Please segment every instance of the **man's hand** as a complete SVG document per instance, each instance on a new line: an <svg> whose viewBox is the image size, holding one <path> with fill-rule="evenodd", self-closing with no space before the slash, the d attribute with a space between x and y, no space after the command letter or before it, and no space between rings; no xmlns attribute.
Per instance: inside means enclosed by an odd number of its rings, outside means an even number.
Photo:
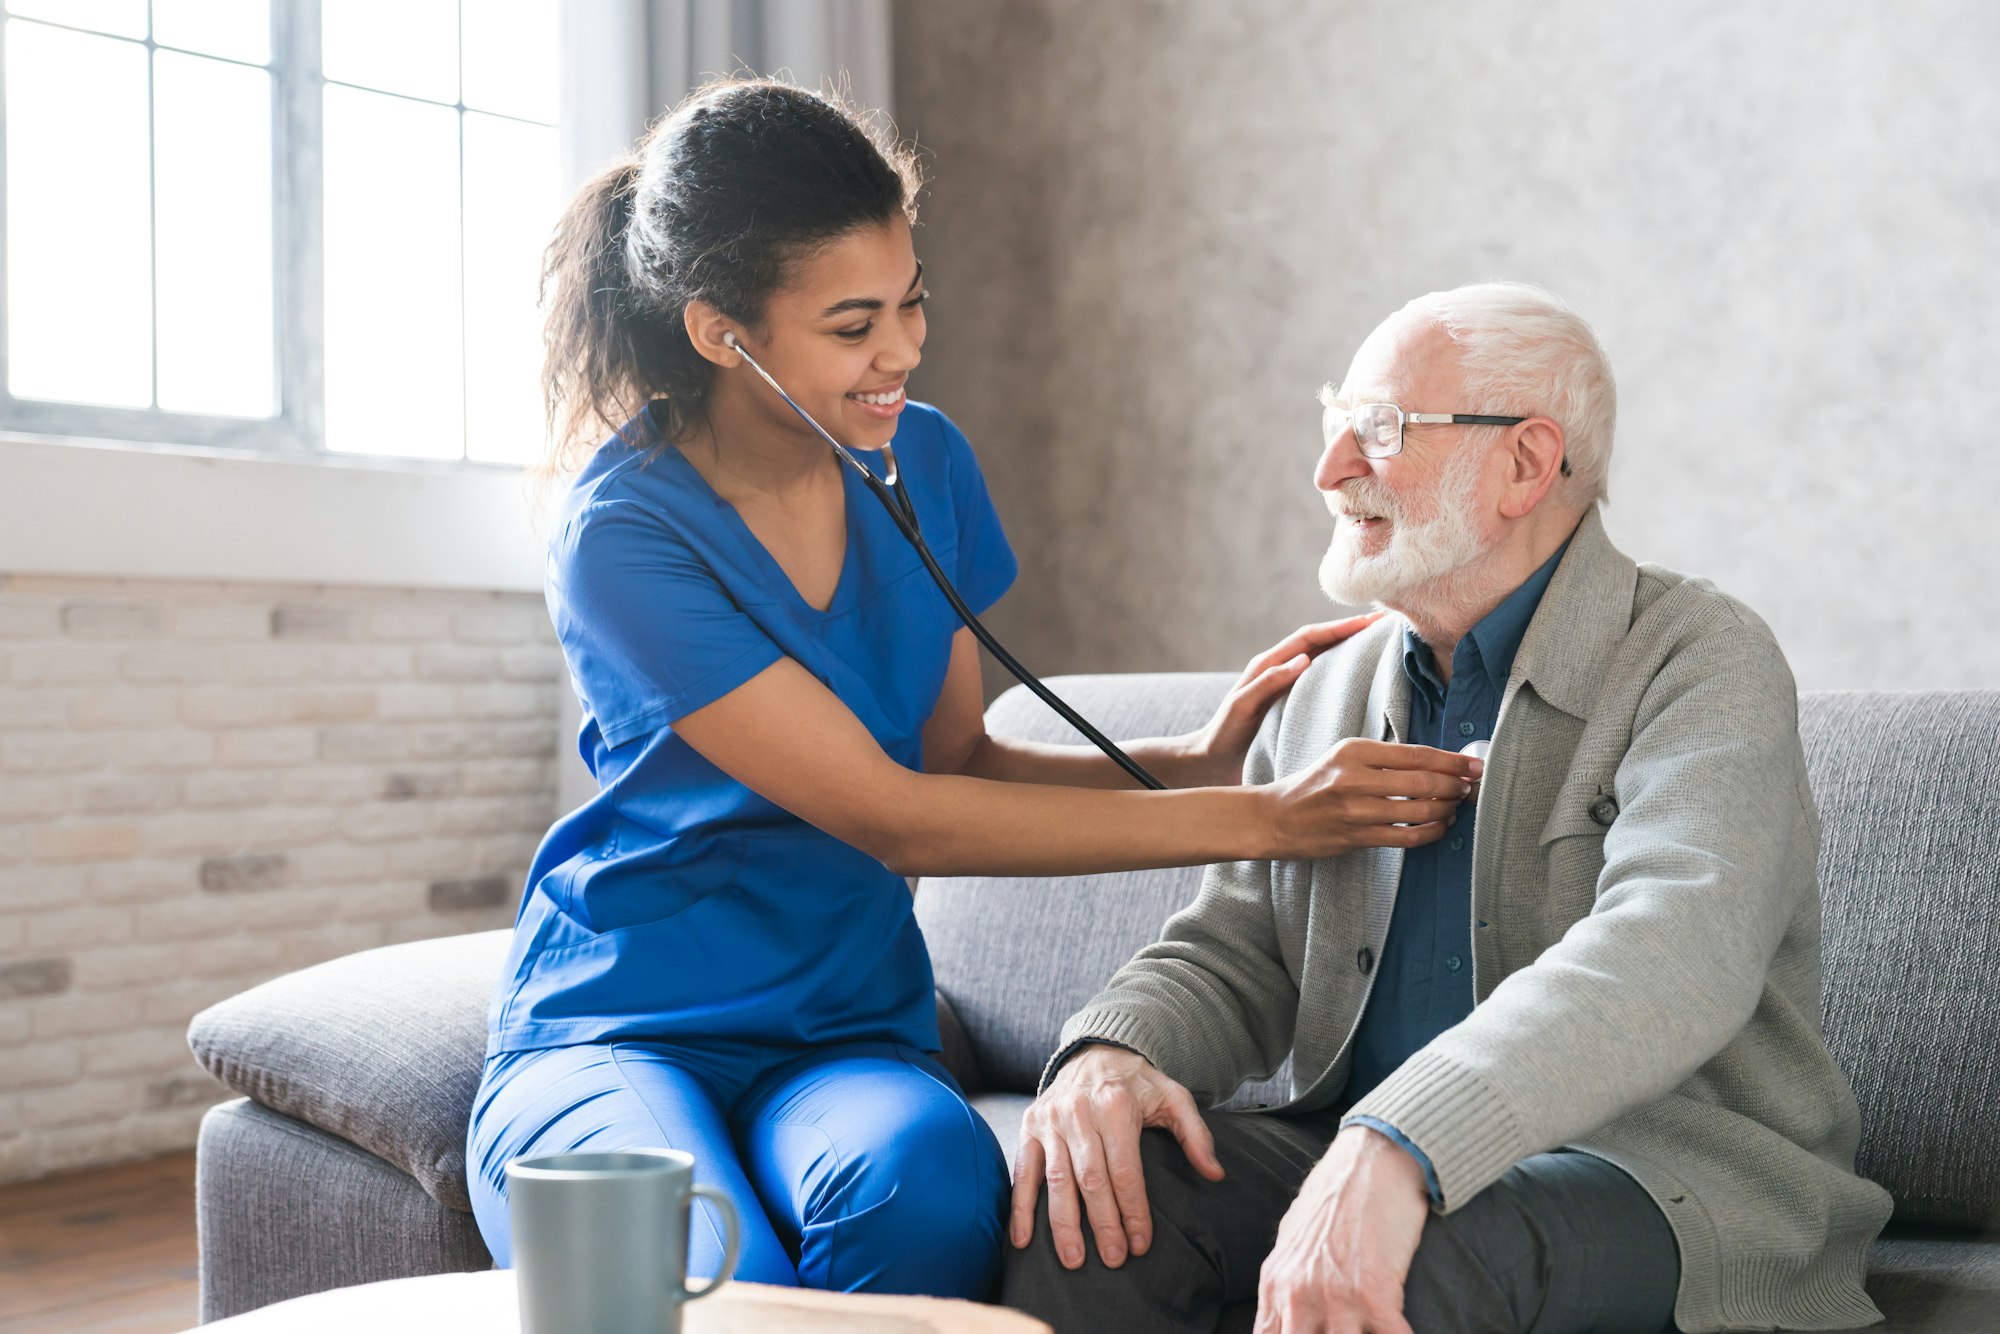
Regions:
<svg viewBox="0 0 2000 1334"><path fill-rule="evenodd" d="M1356 1125L1341 1132L1308 1177L1280 1225L1274 1249L1261 1267L1256 1334L1412 1334L1402 1312L1404 1286L1430 1208L1422 1168L1407 1151L1373 1129Z"/></svg>
<svg viewBox="0 0 2000 1334"><path fill-rule="evenodd" d="M1151 1243L1151 1224L1139 1151L1140 1131L1147 1126L1171 1129L1197 1171L1214 1181L1223 1177L1209 1131L1187 1089L1160 1072L1143 1057L1121 1048L1098 1044L1066 1060L1048 1089L1026 1111L1014 1179L1010 1237L1015 1248L1026 1248L1032 1237L1036 1201L1043 1179L1047 1180L1052 1238L1061 1264L1072 1270L1082 1267L1085 1257L1078 1200L1079 1188L1101 1259L1109 1268L1121 1265L1127 1254L1142 1255Z"/></svg>

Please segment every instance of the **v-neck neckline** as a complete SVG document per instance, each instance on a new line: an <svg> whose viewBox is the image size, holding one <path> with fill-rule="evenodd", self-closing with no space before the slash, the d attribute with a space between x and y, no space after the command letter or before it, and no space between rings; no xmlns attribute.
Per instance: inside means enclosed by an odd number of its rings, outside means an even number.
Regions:
<svg viewBox="0 0 2000 1334"><path fill-rule="evenodd" d="M717 508L726 513L737 536L782 588L798 609L817 617L829 617L845 610L855 569L858 528L854 491L860 483L846 466L839 467L843 496L844 539L841 565L831 597L825 608L815 607L799 590L797 584L746 521L734 504L721 495L674 441L667 441L652 417L649 404L646 414L649 430L686 469L701 490Z"/></svg>

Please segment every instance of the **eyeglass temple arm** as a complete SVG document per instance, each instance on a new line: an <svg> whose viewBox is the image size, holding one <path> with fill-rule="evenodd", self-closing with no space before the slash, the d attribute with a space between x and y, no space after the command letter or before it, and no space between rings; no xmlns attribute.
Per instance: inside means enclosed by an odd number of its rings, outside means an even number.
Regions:
<svg viewBox="0 0 2000 1334"><path fill-rule="evenodd" d="M1470 424L1504 426L1515 425L1530 419L1524 417L1475 414L1406 413L1404 418L1408 422L1422 424ZM1561 472L1564 477L1572 476L1573 472L1566 453L1561 462Z"/></svg>

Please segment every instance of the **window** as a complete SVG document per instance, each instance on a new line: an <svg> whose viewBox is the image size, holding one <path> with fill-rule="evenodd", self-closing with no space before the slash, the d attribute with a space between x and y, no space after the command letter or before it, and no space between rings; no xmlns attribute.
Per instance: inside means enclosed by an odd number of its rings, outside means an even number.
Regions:
<svg viewBox="0 0 2000 1334"><path fill-rule="evenodd" d="M43 434L327 455L370 455L511 464L530 458L543 441L535 287L541 253L558 209L556 0L3 0L4 213L0 213L0 426Z"/></svg>

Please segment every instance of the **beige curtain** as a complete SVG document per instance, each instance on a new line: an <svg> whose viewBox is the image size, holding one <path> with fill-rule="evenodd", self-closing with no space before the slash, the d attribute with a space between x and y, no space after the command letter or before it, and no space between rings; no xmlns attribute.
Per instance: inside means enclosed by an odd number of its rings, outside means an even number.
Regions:
<svg viewBox="0 0 2000 1334"><path fill-rule="evenodd" d="M647 124L709 77L746 71L785 76L809 88L837 87L864 108L890 111L892 93L890 0L565 0L562 9L563 82L561 114L565 175L576 184L631 145Z"/></svg>

